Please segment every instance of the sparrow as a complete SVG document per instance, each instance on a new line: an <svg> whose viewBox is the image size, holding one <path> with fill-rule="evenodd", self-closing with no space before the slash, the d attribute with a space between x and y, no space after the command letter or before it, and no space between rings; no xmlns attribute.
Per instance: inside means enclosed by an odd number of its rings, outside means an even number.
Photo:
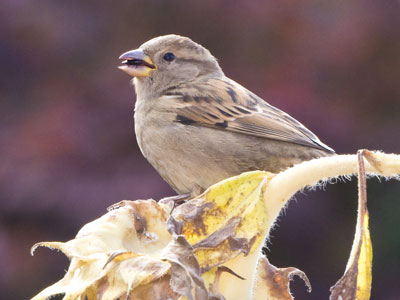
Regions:
<svg viewBox="0 0 400 300"><path fill-rule="evenodd" d="M121 70L132 76L136 95L134 118L136 138L142 153L168 184L179 194L195 196L201 193L210 186L224 179L252 170L263 170L276 173L303 161L334 154L334 150L323 143L306 127L286 113L271 105L238 83L225 76L215 57L204 47L185 37L171 34L154 38L141 45L138 49L126 52L119 57L122 61Z"/></svg>

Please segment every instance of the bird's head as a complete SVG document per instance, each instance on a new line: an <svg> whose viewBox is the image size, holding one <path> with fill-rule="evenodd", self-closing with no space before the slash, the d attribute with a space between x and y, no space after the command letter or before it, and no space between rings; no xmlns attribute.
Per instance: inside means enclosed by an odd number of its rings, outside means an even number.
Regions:
<svg viewBox="0 0 400 300"><path fill-rule="evenodd" d="M154 38L141 45L138 49L129 51L124 53L119 57L122 61L123 65L118 68L135 78L135 86L143 84L143 88L150 89L155 93L160 92L174 86L191 81L203 78L218 77L224 75L216 60L206 48L194 42L189 38L177 35L167 35Z"/></svg>

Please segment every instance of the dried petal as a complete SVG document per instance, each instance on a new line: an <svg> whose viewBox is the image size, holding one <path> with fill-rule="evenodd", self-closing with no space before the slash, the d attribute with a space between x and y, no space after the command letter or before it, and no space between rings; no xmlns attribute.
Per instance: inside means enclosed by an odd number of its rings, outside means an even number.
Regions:
<svg viewBox="0 0 400 300"><path fill-rule="evenodd" d="M42 291L33 300L45 299L53 295L65 293L64 299L85 299L116 299L124 295L128 295L139 287L142 289L154 292L155 287L146 286L152 282L158 282L170 274L171 264L161 259L160 255L172 239L165 226L168 214L153 200L147 201L129 201L121 202L118 209L114 209L98 219L86 225L80 230L75 239L65 243L57 242L45 242L37 244L32 248L32 252L39 246L43 246L57 249L61 251L71 259L71 263L67 273L63 279ZM176 295L173 291L164 291L169 295Z"/></svg>

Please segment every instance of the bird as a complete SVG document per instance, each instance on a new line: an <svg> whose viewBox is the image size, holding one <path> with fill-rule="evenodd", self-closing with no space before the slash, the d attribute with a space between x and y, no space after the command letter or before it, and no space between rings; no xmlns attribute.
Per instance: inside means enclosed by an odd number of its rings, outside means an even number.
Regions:
<svg viewBox="0 0 400 300"><path fill-rule="evenodd" d="M125 52L118 58L123 61L118 68L132 76L136 95L134 118L135 132L138 144L143 155L177 194L195 197L217 182L248 171L261 170L277 173L303 161L335 154L334 150L321 142L318 137L298 121L283 111L269 104L261 98L224 74L216 59L209 50L187 37L173 34L153 38L141 45L138 49Z"/></svg>

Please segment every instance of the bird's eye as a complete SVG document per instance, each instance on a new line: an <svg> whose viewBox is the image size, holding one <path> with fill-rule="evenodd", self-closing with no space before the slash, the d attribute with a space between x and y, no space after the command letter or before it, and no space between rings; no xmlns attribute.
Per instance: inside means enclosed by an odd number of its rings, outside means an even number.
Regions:
<svg viewBox="0 0 400 300"><path fill-rule="evenodd" d="M175 59L175 55L173 53L169 52L165 54L164 53L163 59L166 61L170 62L174 60Z"/></svg>

